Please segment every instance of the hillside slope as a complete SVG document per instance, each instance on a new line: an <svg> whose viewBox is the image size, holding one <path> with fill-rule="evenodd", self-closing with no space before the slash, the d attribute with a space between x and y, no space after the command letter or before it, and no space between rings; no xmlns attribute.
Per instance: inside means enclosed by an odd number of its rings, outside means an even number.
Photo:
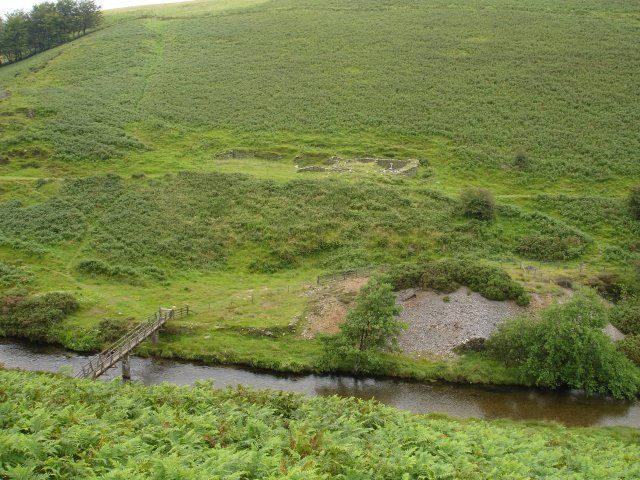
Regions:
<svg viewBox="0 0 640 480"><path fill-rule="evenodd" d="M640 222L632 219L624 199L631 185L640 182L640 50L640 8L631 2L573 1L568 2L495 0L477 2L425 0L324 1L314 0L214 0L106 12L104 27L80 39L0 69L0 268L0 294L23 296L61 289L75 293L82 306L46 338L76 349L91 350L101 346L96 330L102 319L143 317L161 306L189 303L199 316L172 328L152 353L297 370L316 368L320 343L297 335L309 307L309 287L319 274L341 269L445 257L464 257L502 267L534 293L558 293L553 281L560 276L591 284L599 273L631 280L640 256ZM468 219L460 211L456 197L466 184L490 188L499 203L492 222ZM392 168L411 158L413 176L400 175ZM492 381L511 381L502 371Z"/></svg>
<svg viewBox="0 0 640 480"><path fill-rule="evenodd" d="M90 160L132 155L137 150L158 147L167 133L190 138L194 146L214 152L239 133L249 133L272 146L291 143L312 148L316 143L368 153L371 146L389 154L399 142L420 151L439 138L449 139L454 156L446 166L465 176L460 170L500 173L516 150L523 150L532 158L530 171L512 175L543 181L591 184L640 174L638 158L640 107L637 78L640 55L636 47L639 10L631 3L582 2L557 4L539 0L522 7L520 2L497 0L476 3L385 0L354 2L335 0L330 2L274 0L247 7L247 2L227 2L222 10L216 1L163 6L108 15L109 25L87 38L62 47L29 62L0 70L0 84L13 96L0 107L5 115L21 116L18 107L33 109L34 121L22 122L19 133L2 132L5 149L13 142L42 142L52 158Z"/></svg>

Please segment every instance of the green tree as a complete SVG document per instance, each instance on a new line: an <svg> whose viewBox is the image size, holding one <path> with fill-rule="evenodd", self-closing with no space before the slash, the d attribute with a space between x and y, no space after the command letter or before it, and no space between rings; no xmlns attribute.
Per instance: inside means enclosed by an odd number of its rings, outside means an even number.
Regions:
<svg viewBox="0 0 640 480"><path fill-rule="evenodd" d="M578 292L567 304L553 305L542 312L539 319L523 318L500 325L487 343L488 350L497 358L518 369L523 380L531 381L537 385L555 388L561 386L583 389L588 393L610 394L618 398L633 398L640 390L640 374L630 361L619 352L611 341L600 329L607 323L607 313L599 298L592 292Z"/></svg>
<svg viewBox="0 0 640 480"><path fill-rule="evenodd" d="M460 201L463 213L466 217L482 220L491 220L495 214L495 201L491 192L485 189L468 187L463 190L460 195Z"/></svg>
<svg viewBox="0 0 640 480"><path fill-rule="evenodd" d="M4 19L0 18L0 63L19 61L29 56L61 44L72 39L80 33L84 34L89 29L96 27L102 20L102 13L93 0L58 0L57 3L45 2L33 6L29 14L19 11L9 13Z"/></svg>
<svg viewBox="0 0 640 480"><path fill-rule="evenodd" d="M102 20L102 13L99 8L93 0L81 0L77 5L77 17L78 23L83 35L86 34L86 31L99 25Z"/></svg>
<svg viewBox="0 0 640 480"><path fill-rule="evenodd" d="M401 310L397 304L391 285L378 279L371 279L358 295L354 306L348 313L345 321L341 326L339 335L325 339L325 362L332 367L343 365L349 365L355 373L376 369L379 360L376 354L383 351L392 351L397 349L397 339L399 335L406 326L398 320L397 316Z"/></svg>
<svg viewBox="0 0 640 480"><path fill-rule="evenodd" d="M79 31L79 27L77 11L77 3L73 0L58 0L55 7L60 19L63 34L72 36Z"/></svg>
<svg viewBox="0 0 640 480"><path fill-rule="evenodd" d="M21 11L17 11L7 15L3 24L1 45L2 49L1 55L9 62L20 60L28 54L28 26L29 20L27 15Z"/></svg>

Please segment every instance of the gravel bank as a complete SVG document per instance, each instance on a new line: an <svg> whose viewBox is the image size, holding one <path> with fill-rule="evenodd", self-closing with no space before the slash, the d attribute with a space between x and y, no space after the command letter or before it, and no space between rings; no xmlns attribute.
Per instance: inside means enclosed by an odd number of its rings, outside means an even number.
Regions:
<svg viewBox="0 0 640 480"><path fill-rule="evenodd" d="M418 353L427 352L443 356L453 355L452 349L472 338L487 338L499 323L508 318L513 318L525 310L510 301L491 301L465 288L461 288L455 292L447 295L431 291L416 291L414 297L411 291L398 292L398 301L403 307L400 319L407 324L409 328L400 336L399 345L404 352ZM444 301L447 296L449 301Z"/></svg>

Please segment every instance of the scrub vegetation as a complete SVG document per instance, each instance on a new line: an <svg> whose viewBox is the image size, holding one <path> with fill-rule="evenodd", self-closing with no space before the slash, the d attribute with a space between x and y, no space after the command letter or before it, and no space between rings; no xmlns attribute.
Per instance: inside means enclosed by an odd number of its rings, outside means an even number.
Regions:
<svg viewBox="0 0 640 480"><path fill-rule="evenodd" d="M621 398L634 398L640 391L640 373L625 356L616 350L614 345L601 330L608 322L606 309L593 293L579 292L566 304L552 306L542 312L539 319L526 317L501 324L489 340L487 349L498 359L517 368L523 378L532 379L536 385L551 387L566 386L584 390L588 393L599 393ZM627 351L633 361L633 339L623 345L623 352Z"/></svg>
<svg viewBox="0 0 640 480"><path fill-rule="evenodd" d="M553 425L457 420L435 415L417 416L368 401L322 397L306 399L297 394L243 389L216 390L204 382L193 387L155 386L71 380L60 376L0 371L0 412L0 475L7 478L118 478L137 479L262 478L297 479L358 478L378 479L399 478L458 478L479 479L518 478L627 479L640 477L640 449L636 429L569 428Z"/></svg>
<svg viewBox="0 0 640 480"><path fill-rule="evenodd" d="M106 11L101 29L0 69L0 298L34 302L58 291L77 299L78 308L47 320L30 335L83 351L97 350L129 325L162 306L189 304L195 315L170 323L156 346L142 344L139 353L296 371L322 371L323 342L300 337L309 305L309 291L319 274L385 264L391 285L433 288L448 292L463 284L489 298L528 304L533 293L559 292L556 284L588 284L613 301L621 301L637 292L640 226L634 205L640 176L639 117L637 4L594 1L569 2L490 0L478 2L422 0L325 1L309 0L220 0ZM465 353L455 360L419 359L382 351L386 373L404 377L499 383L534 382L520 378L518 370L482 352ZM404 176L391 166L412 165ZM23 334L10 326L2 326L6 334Z"/></svg>
<svg viewBox="0 0 640 480"><path fill-rule="evenodd" d="M398 351L397 339L399 334L407 327L396 318L402 309L396 304L396 299L391 285L374 278L365 285L360 292L352 309L348 312L345 322L341 324L339 334L325 338L325 345L324 362L333 370L337 368L350 368L355 374L364 373L374 373L382 369L379 353L385 351Z"/></svg>

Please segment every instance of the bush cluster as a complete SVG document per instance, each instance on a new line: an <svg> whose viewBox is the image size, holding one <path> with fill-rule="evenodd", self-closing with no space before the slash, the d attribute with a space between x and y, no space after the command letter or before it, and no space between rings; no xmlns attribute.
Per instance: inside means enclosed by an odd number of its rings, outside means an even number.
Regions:
<svg viewBox="0 0 640 480"><path fill-rule="evenodd" d="M429 261L419 265L405 265L390 269L387 276L396 289L400 289L419 286L426 288L430 288L447 293L453 292L463 285L491 300L514 300L520 305L527 305L530 300L528 293L504 271L499 268L474 262L469 260L447 259L436 261Z"/></svg>
<svg viewBox="0 0 640 480"><path fill-rule="evenodd" d="M602 296L611 301L618 302L625 294L629 284L618 274L613 272L601 272L593 277L589 278L586 283L589 287L594 289Z"/></svg>
<svg viewBox="0 0 640 480"><path fill-rule="evenodd" d="M139 280L143 275L159 281L166 281L166 274L163 269L153 266L147 266L140 269L119 265L112 265L101 260L93 259L81 260L76 266L77 270L85 274L95 276L100 276L113 279L122 279L132 281Z"/></svg>
<svg viewBox="0 0 640 480"><path fill-rule="evenodd" d="M92 259L86 259L80 261L77 265L77 270L81 272L89 275L102 276L110 278L137 278L139 274L136 270L130 267L109 264L100 260Z"/></svg>
<svg viewBox="0 0 640 480"><path fill-rule="evenodd" d="M0 261L0 288L11 288L26 285L32 281L33 275L28 271L18 266L5 263L5 262Z"/></svg>
<svg viewBox="0 0 640 480"><path fill-rule="evenodd" d="M487 342L487 348L494 357L517 369L524 381L531 381L537 385L554 388L565 386L582 389L591 394L596 393L607 394L619 398L634 398L640 391L640 372L619 352L611 341L600 329L608 322L605 307L595 294L590 292L576 293L569 302L561 305L553 305L542 312L539 319L524 317L501 324Z"/></svg>
<svg viewBox="0 0 640 480"><path fill-rule="evenodd" d="M626 298L615 305L611 310L610 319L611 323L623 333L627 335L640 335L640 297L635 296Z"/></svg>
<svg viewBox="0 0 640 480"><path fill-rule="evenodd" d="M622 353L637 366L640 367L640 334L633 335L629 335L624 339L617 342L616 345L618 349Z"/></svg>
<svg viewBox="0 0 640 480"><path fill-rule="evenodd" d="M127 332L131 326L131 319L127 318L104 318L97 324L97 336L100 343L104 345L115 341L122 337Z"/></svg>
<svg viewBox="0 0 640 480"><path fill-rule="evenodd" d="M515 251L526 258L544 261L556 261L574 259L579 257L584 252L585 246L584 242L578 236L569 236L563 237L545 234L534 234L522 236Z"/></svg>
<svg viewBox="0 0 640 480"><path fill-rule="evenodd" d="M494 218L496 206L493 194L488 190L481 188L465 188L460 195L460 202L463 214L467 217L482 220L490 220Z"/></svg>
<svg viewBox="0 0 640 480"><path fill-rule="evenodd" d="M462 260L445 260L440 262L436 262L427 267L422 277L422 285L447 292L453 291L460 285L465 285L489 299L494 300L514 300L520 305L527 305L531 299L521 285L516 282L504 271L495 267Z"/></svg>
<svg viewBox="0 0 640 480"><path fill-rule="evenodd" d="M54 330L65 317L79 308L79 304L74 296L67 293L53 292L40 296L6 296L0 299L0 330L4 335L25 338L34 341L47 341L53 336Z"/></svg>

